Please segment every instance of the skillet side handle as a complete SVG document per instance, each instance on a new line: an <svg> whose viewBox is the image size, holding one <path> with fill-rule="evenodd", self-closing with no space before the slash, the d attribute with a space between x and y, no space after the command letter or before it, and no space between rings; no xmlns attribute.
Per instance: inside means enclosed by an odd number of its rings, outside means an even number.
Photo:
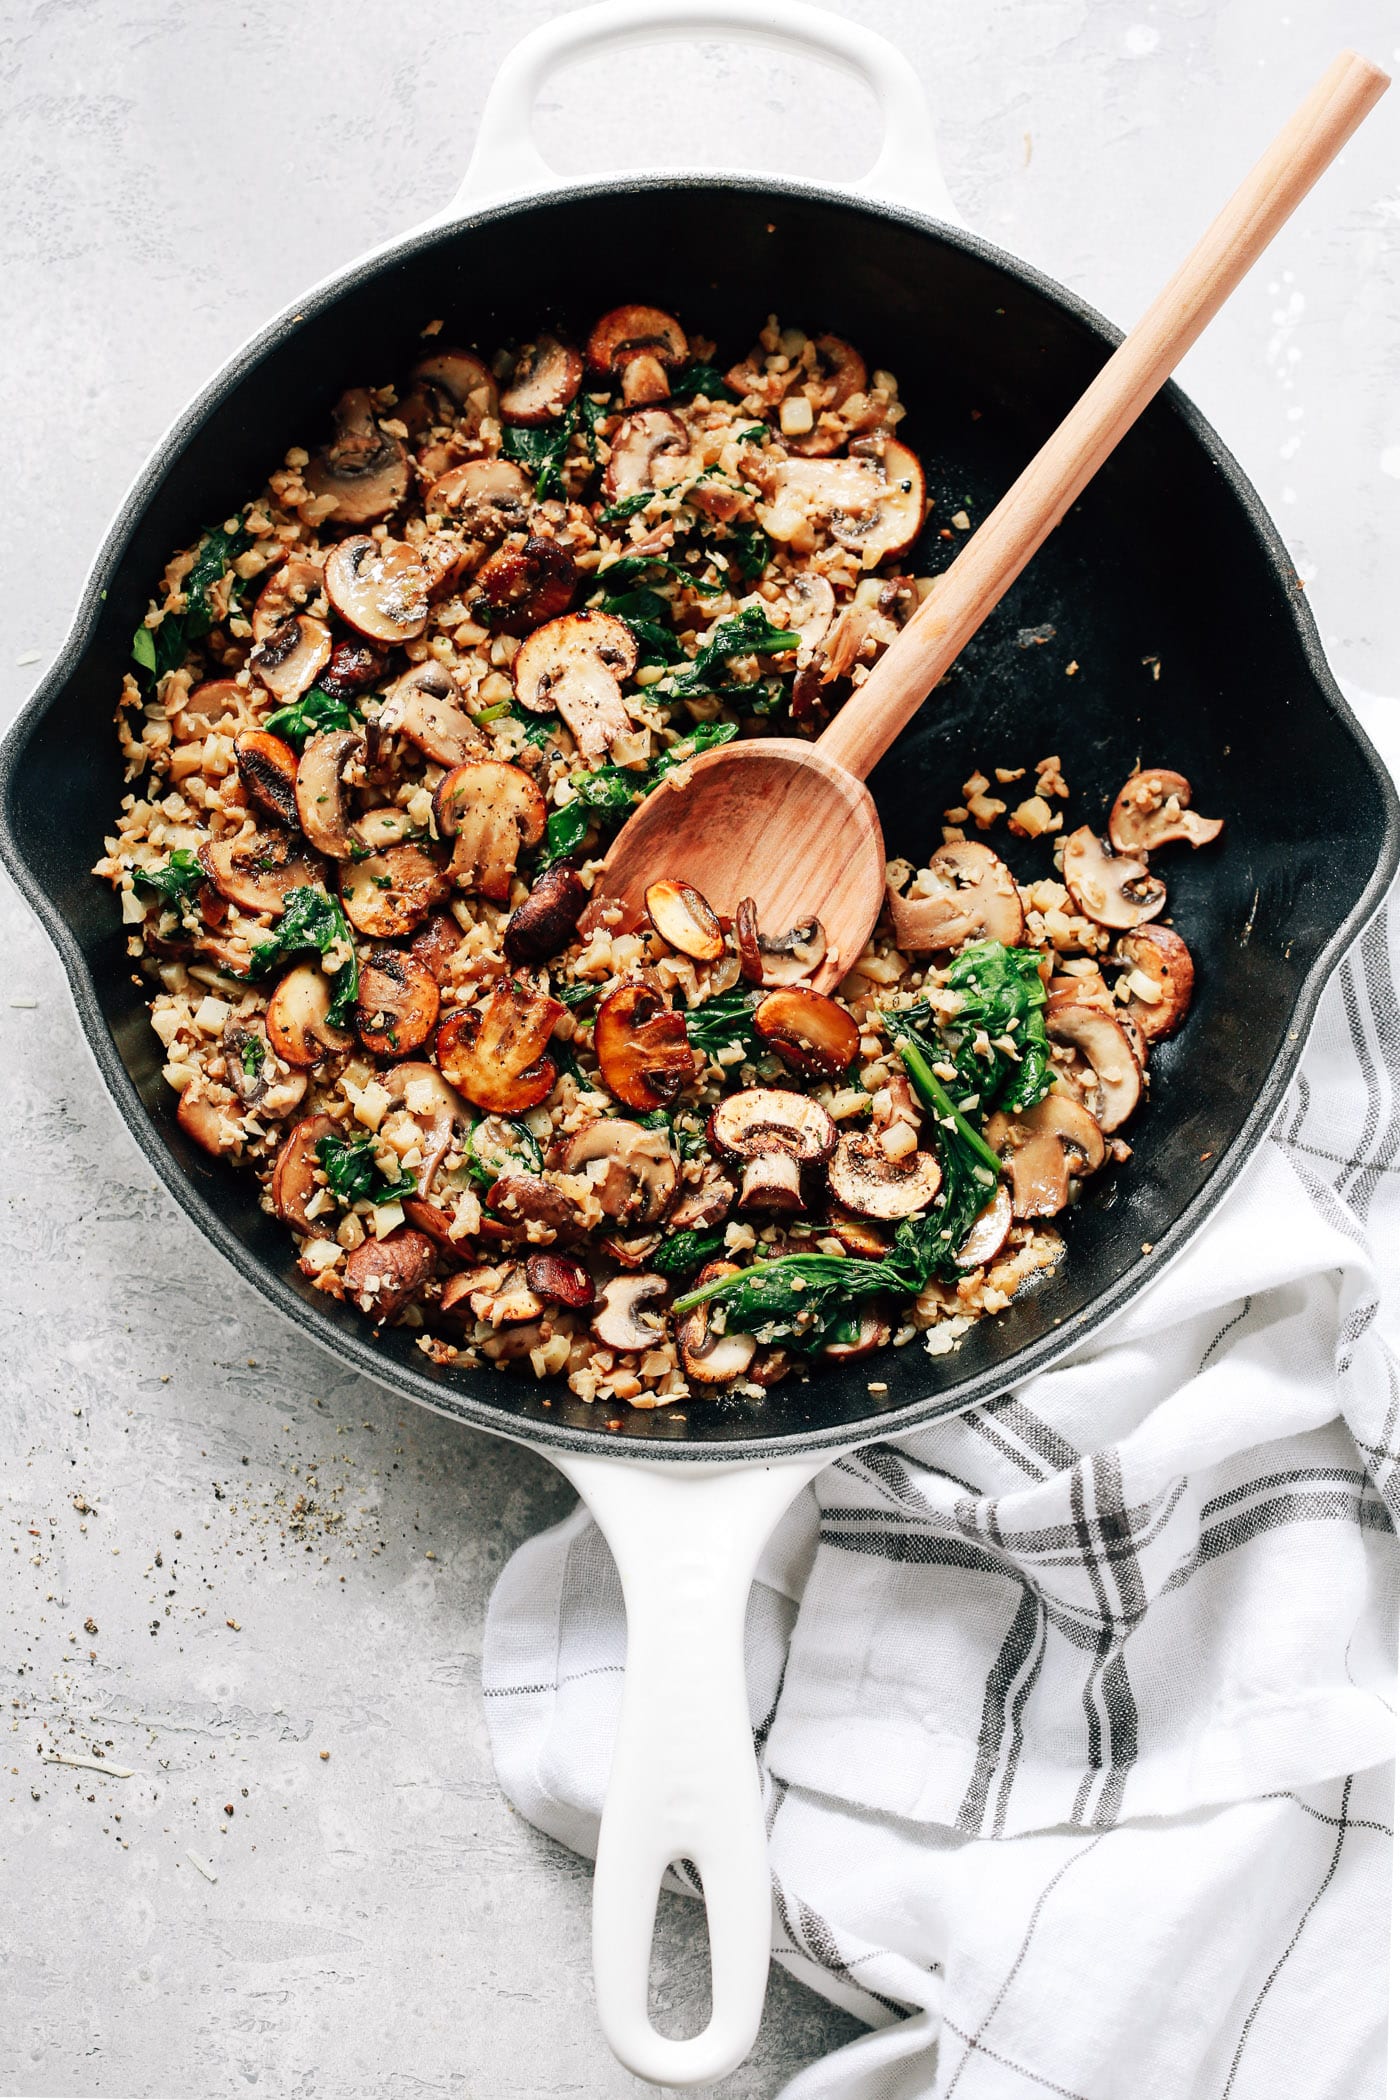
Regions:
<svg viewBox="0 0 1400 2100"><path fill-rule="evenodd" d="M492 201L555 188L560 180L535 146L532 131L534 106L545 80L558 66L637 43L696 38L733 39L793 51L830 63L863 80L876 97L885 132L877 163L851 189L901 203L955 225L964 224L945 185L935 145L932 121L920 78L904 55L876 32L800 0L632 0L603 0L603 4L563 14L531 31L507 53L487 94L470 163L459 191L439 219L448 223Z"/></svg>
<svg viewBox="0 0 1400 2100"><path fill-rule="evenodd" d="M627 1612L627 1654L622 1709L599 1837L593 1900L594 1973L600 2023L612 2051L637 2077L668 2086L709 2085L742 2063L758 2032L766 1988L771 1936L771 1891L763 1811L748 1710L743 1645L745 1610L758 1556L786 1507L828 1461L827 1455L755 1465L618 1460L551 1453L597 1519L619 1569ZM690 1860L703 1880L711 1961L711 2018L700 2035L669 2039L653 2029L647 2005L652 1938L661 1879L670 1863Z"/></svg>

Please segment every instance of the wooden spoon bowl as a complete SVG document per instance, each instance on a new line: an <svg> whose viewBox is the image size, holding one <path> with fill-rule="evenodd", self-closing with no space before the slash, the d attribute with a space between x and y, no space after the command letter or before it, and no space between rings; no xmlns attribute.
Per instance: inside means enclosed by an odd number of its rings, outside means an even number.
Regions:
<svg viewBox="0 0 1400 2100"><path fill-rule="evenodd" d="M845 976L865 945L883 902L885 851L876 807L865 784L810 743L764 737L707 753L671 774L637 810L611 847L580 928L585 934L601 923L623 933L639 926L645 915L645 889L660 879L684 880L700 892L719 915L731 919L743 897L755 897L761 932L772 940L816 916L826 933L826 954L809 981L818 990L829 991Z"/></svg>

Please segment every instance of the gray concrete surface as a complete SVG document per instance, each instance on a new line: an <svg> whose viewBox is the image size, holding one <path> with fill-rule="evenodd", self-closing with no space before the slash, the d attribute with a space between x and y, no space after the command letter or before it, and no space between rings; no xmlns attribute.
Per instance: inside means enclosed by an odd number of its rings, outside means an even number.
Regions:
<svg viewBox="0 0 1400 2100"><path fill-rule="evenodd" d="M8 1143L0 1211L3 1557L0 1610L0 2092L31 2094L510 2100L559 2091L609 2098L642 2089L609 2059L589 2009L588 1869L522 1825L495 1790L479 1694L480 1622L492 1581L516 1542L565 1511L570 1495L543 1461L424 1416L328 1364L233 1277L156 1187L94 1078L53 955L6 883L0 1029ZM6 720L59 644L93 545L147 448L197 384L274 308L373 241L421 219L456 186L491 69L511 39L553 12L537 0L301 1L10 1L3 39L0 660ZM968 9L909 0L845 0L841 11L898 38L926 77L956 194L972 222L1127 321L1334 47L1348 40L1392 60L1396 18L1381 1L1051 0ZM1190 362L1185 380L1255 478L1288 536L1338 669L1376 690L1400 691L1394 620L1400 453L1399 100L1360 138ZM670 52L580 71L548 92L538 132L563 169L654 160L684 136L687 159L855 174L875 132L827 80L763 58ZM849 2022L779 1976L758 2052L720 2091L756 2100L853 2031ZM666 1992L682 2013L698 2001L693 1911L665 1904L660 1957ZM122 1778L44 1761L56 1749L131 1769Z"/></svg>

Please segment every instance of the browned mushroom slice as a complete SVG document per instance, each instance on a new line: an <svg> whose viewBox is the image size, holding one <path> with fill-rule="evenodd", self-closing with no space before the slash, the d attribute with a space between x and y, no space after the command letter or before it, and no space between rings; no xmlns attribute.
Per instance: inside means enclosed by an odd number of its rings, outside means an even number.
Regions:
<svg viewBox="0 0 1400 2100"><path fill-rule="evenodd" d="M602 478L602 495L610 505L666 484L667 478L675 480L691 446L684 422L670 409L652 407L639 410L622 418L611 440L611 456Z"/></svg>
<svg viewBox="0 0 1400 2100"><path fill-rule="evenodd" d="M558 954L570 941L589 894L575 869L557 864L538 877L525 901L511 914L503 933L503 948L508 959L515 964L538 964Z"/></svg>
<svg viewBox="0 0 1400 2100"><path fill-rule="evenodd" d="M279 914L283 909L286 896L295 887L314 887L320 882L320 868L306 857L299 842L283 831L253 831L202 844L197 855L206 876L219 893L241 909L254 913Z"/></svg>
<svg viewBox="0 0 1400 2100"><path fill-rule="evenodd" d="M512 978L496 984L482 1009L458 1011L443 1022L437 1034L436 1059L446 1080L473 1104L491 1112L515 1116L545 1100L557 1077L556 1065L546 1053L552 1030L566 1009L555 1000L534 990L528 983Z"/></svg>
<svg viewBox="0 0 1400 2100"><path fill-rule="evenodd" d="M880 1260L890 1252L891 1239L873 1221L858 1217L831 1205L824 1226L824 1231L839 1242L846 1253L858 1258Z"/></svg>
<svg viewBox="0 0 1400 2100"><path fill-rule="evenodd" d="M1118 989L1127 991L1126 1015L1148 1042L1168 1037L1182 1025L1189 1011L1194 985L1194 966L1187 944L1172 928L1148 925L1119 938L1114 953L1127 967L1125 978L1120 976Z"/></svg>
<svg viewBox="0 0 1400 2100"><path fill-rule="evenodd" d="M407 810L397 805L386 805L357 815L351 826L354 839L351 857L357 852L382 853L393 847L408 843L422 836L422 827L416 825Z"/></svg>
<svg viewBox="0 0 1400 2100"><path fill-rule="evenodd" d="M614 308L600 318L590 334L587 349L589 371L601 378L619 377L623 400L629 407L667 400L671 391L669 375L688 361L687 338L677 319L658 309L641 305L626 305Z"/></svg>
<svg viewBox="0 0 1400 2100"><path fill-rule="evenodd" d="M452 1236L456 1215L438 1203L414 1196L406 1196L400 1199L405 1221L428 1236L441 1253L460 1259L463 1252L461 1243Z"/></svg>
<svg viewBox="0 0 1400 2100"><path fill-rule="evenodd" d="M594 1185L597 1199L606 1215L625 1227L643 1228L658 1224L670 1208L678 1183L678 1169L665 1129L646 1129L633 1122L608 1117L590 1123L569 1137L557 1154L561 1172L585 1176Z"/></svg>
<svg viewBox="0 0 1400 2100"><path fill-rule="evenodd" d="M778 988L760 1002L754 1013L754 1025L764 1040L792 1069L811 1077L834 1078L845 1072L859 1054L860 1032L855 1020L834 1000L802 986L795 985Z"/></svg>
<svg viewBox="0 0 1400 2100"><path fill-rule="evenodd" d="M436 1269L436 1250L430 1237L411 1227L400 1226L381 1239L367 1239L347 1257L343 1273L346 1290L363 1312L380 1322L397 1317L422 1291Z"/></svg>
<svg viewBox="0 0 1400 2100"><path fill-rule="evenodd" d="M1161 914L1167 900L1166 886L1150 874L1146 860L1116 853L1086 825L1073 833L1064 843L1062 877L1078 910L1101 925L1114 930L1131 930Z"/></svg>
<svg viewBox="0 0 1400 2100"><path fill-rule="evenodd" d="M304 470L304 483L314 496L333 498L333 507L325 514L330 522L344 526L360 526L384 518L399 507L407 493L411 474L404 444L379 427L369 392L356 388L342 395L334 411L335 436Z"/></svg>
<svg viewBox="0 0 1400 2100"><path fill-rule="evenodd" d="M742 1331L720 1332L714 1324L712 1305L708 1300L687 1312L678 1322L676 1336L684 1372L695 1384L720 1385L746 1374L757 1350L756 1338ZM706 1264L695 1277L695 1288L739 1274L739 1265L723 1261Z"/></svg>
<svg viewBox="0 0 1400 2100"><path fill-rule="evenodd" d="M606 1284L591 1322L592 1334L608 1348L636 1354L655 1347L666 1335L664 1304L669 1289L666 1279L656 1274L635 1273L613 1277Z"/></svg>
<svg viewBox="0 0 1400 2100"><path fill-rule="evenodd" d="M1145 855L1167 843L1186 842L1195 849L1215 839L1223 828L1222 820L1203 818L1190 808L1192 792L1190 782L1178 772L1157 768L1133 773L1118 794L1109 816L1109 837L1116 851L1132 855Z"/></svg>
<svg viewBox="0 0 1400 2100"><path fill-rule="evenodd" d="M577 584L577 567L569 550L554 539L532 535L520 546L504 546L488 559L478 573L477 580L492 609L490 624L493 632L522 635L567 611Z"/></svg>
<svg viewBox="0 0 1400 2100"><path fill-rule="evenodd" d="M803 570L788 578L784 586L787 611L784 623L789 631L796 633L799 639L798 663L810 661L830 629L836 610L835 594L827 578L817 573Z"/></svg>
<svg viewBox="0 0 1400 2100"><path fill-rule="evenodd" d="M230 678L204 681L189 693L172 723L176 735L183 739L202 738L211 733L223 733L249 716L253 694Z"/></svg>
<svg viewBox="0 0 1400 2100"><path fill-rule="evenodd" d="M421 636L428 620L430 577L415 549L405 543L355 535L340 542L327 558L324 584L332 608L347 624L372 641L393 645Z"/></svg>
<svg viewBox="0 0 1400 2100"><path fill-rule="evenodd" d="M264 1022L255 1015L243 1020L232 1018L225 1026L220 1042L229 1082L246 1110L253 1111L263 1122L283 1118L301 1103L307 1088L306 1076L300 1072L286 1073L273 1052Z"/></svg>
<svg viewBox="0 0 1400 2100"><path fill-rule="evenodd" d="M1072 1049L1077 1055L1069 1073L1083 1095L1084 1104L1102 1132L1107 1135L1121 1126L1135 1110L1142 1092L1142 1069L1126 1034L1113 1014L1092 1004L1066 1004L1046 1011L1046 1030L1052 1042Z"/></svg>
<svg viewBox="0 0 1400 2100"><path fill-rule="evenodd" d="M600 1004L594 1025L594 1048L603 1082L619 1101L642 1113L665 1107L695 1074L695 1055L690 1046L683 1013L667 1005L659 993L649 985L625 984Z"/></svg>
<svg viewBox="0 0 1400 2100"><path fill-rule="evenodd" d="M179 1097L176 1113L178 1124L190 1138L214 1157L240 1157L246 1140L238 1102L221 1103L204 1091L197 1082L183 1090Z"/></svg>
<svg viewBox="0 0 1400 2100"><path fill-rule="evenodd" d="M518 464L503 458L468 461L447 471L432 483L427 492L425 506L427 512L456 517L467 531L500 537L510 530L525 528L533 501L534 483Z"/></svg>
<svg viewBox="0 0 1400 2100"><path fill-rule="evenodd" d="M717 961L724 954L724 940L719 921L706 899L688 883L666 879L652 883L645 891L646 911L655 930L672 948L698 962Z"/></svg>
<svg viewBox="0 0 1400 2100"><path fill-rule="evenodd" d="M1002 1160L1010 1177L1013 1214L1018 1219L1056 1215L1069 1201L1071 1176L1095 1173L1106 1157L1103 1136L1087 1109L1064 1090L1056 1088L1032 1109L1011 1116L1000 1110L987 1120L984 1136Z"/></svg>
<svg viewBox="0 0 1400 2100"><path fill-rule="evenodd" d="M458 766L444 776L432 798L438 832L454 841L450 875L459 888L476 891L497 903L507 903L520 849L535 845L544 832L547 810L540 788L521 768L502 761L487 760Z"/></svg>
<svg viewBox="0 0 1400 2100"><path fill-rule="evenodd" d="M575 1196L539 1174L511 1170L501 1173L485 1194L489 1216L482 1223L483 1236L519 1238L532 1224L545 1227L549 1233L559 1237L577 1237L581 1224L580 1208Z"/></svg>
<svg viewBox="0 0 1400 2100"><path fill-rule="evenodd" d="M534 1253L528 1256L525 1265L527 1282L538 1297L576 1309L584 1309L594 1304L596 1295L593 1281L584 1264L575 1257L551 1251Z"/></svg>
<svg viewBox="0 0 1400 2100"><path fill-rule="evenodd" d="M732 1184L721 1176L686 1192L675 1205L668 1222L668 1229L676 1232L702 1230L723 1221L728 1215L734 1204L736 1192Z"/></svg>
<svg viewBox="0 0 1400 2100"><path fill-rule="evenodd" d="M984 1266L1000 1252L1010 1232L1013 1221L1013 1210L1010 1190L1004 1181L998 1184L995 1194L975 1219L955 1257L959 1268L970 1269Z"/></svg>
<svg viewBox="0 0 1400 2100"><path fill-rule="evenodd" d="M818 359L817 371L821 386L814 427L808 432L784 439L790 449L806 457L826 457L838 451L847 434L836 413L854 395L865 392L867 385L867 367L859 354L846 340L825 332L814 340Z"/></svg>
<svg viewBox="0 0 1400 2100"><path fill-rule="evenodd" d="M410 953L427 967L439 986L446 985L452 974L451 966L464 937L462 929L449 912L434 912L413 935L409 945Z"/></svg>
<svg viewBox="0 0 1400 2100"><path fill-rule="evenodd" d="M445 870L420 846L406 843L339 866L340 895L347 916L358 931L378 940L399 939L414 932L431 910L447 898L452 884Z"/></svg>
<svg viewBox="0 0 1400 2100"><path fill-rule="evenodd" d="M293 556L278 564L265 581L253 606L250 622L254 641L264 642L286 618L311 611L323 596L323 576L320 567L305 558Z"/></svg>
<svg viewBox="0 0 1400 2100"><path fill-rule="evenodd" d="M802 1169L820 1164L830 1157L837 1143L836 1126L824 1108L812 1098L784 1089L756 1088L739 1092L720 1102L710 1116L709 1137L722 1156L743 1169L738 1202L740 1210L795 1212L803 1208Z"/></svg>
<svg viewBox="0 0 1400 2100"><path fill-rule="evenodd" d="M374 949L360 971L357 1025L362 1042L372 1054L390 1059L405 1056L425 1043L437 1022L440 1003L439 986L426 966L401 949L385 946Z"/></svg>
<svg viewBox="0 0 1400 2100"><path fill-rule="evenodd" d="M905 1218L927 1207L937 1195L943 1176L934 1155L913 1148L893 1156L879 1133L871 1133L842 1136L826 1168L830 1190L837 1200L854 1215L887 1221Z"/></svg>
<svg viewBox="0 0 1400 2100"><path fill-rule="evenodd" d="M492 1327L520 1326L537 1321L544 1309L542 1298L530 1285L525 1267L517 1264L483 1265L451 1278L443 1288L439 1310L450 1317L480 1321Z"/></svg>
<svg viewBox="0 0 1400 2100"><path fill-rule="evenodd" d="M307 1214L307 1207L324 1183L317 1180L318 1158L316 1147L319 1142L336 1134L337 1126L328 1115L318 1114L302 1120L295 1125L278 1155L271 1180L271 1194L275 1210L283 1222L304 1233L314 1231L314 1222Z"/></svg>
<svg viewBox="0 0 1400 2100"><path fill-rule="evenodd" d="M286 826L295 826L298 821L296 797L297 757L293 749L280 738L265 731L243 731L234 740L233 751L240 778L249 797Z"/></svg>
<svg viewBox="0 0 1400 2100"><path fill-rule="evenodd" d="M985 845L975 841L953 841L933 853L925 880L926 895L901 896L891 887L887 894L887 907L896 943L905 953L924 953L952 949L971 939L992 939L1011 947L1020 944L1024 934L1024 914L1015 880L1006 865Z"/></svg>
<svg viewBox="0 0 1400 2100"><path fill-rule="evenodd" d="M454 680L441 664L431 660L406 672L391 688L377 722L381 734L401 734L437 764L448 767L464 763L487 750L487 741L459 701L459 692Z"/></svg>
<svg viewBox="0 0 1400 2100"><path fill-rule="evenodd" d="M889 1341L891 1332L889 1324L873 1312L865 1312L858 1318L854 1339L827 1342L820 1351L824 1359L841 1363L857 1360L873 1353Z"/></svg>
<svg viewBox="0 0 1400 2100"><path fill-rule="evenodd" d="M814 918L775 937L765 936L759 928L755 900L745 897L736 908L734 926L742 974L752 984L775 987L797 985L812 974L825 957L827 942L821 922Z"/></svg>
<svg viewBox="0 0 1400 2100"><path fill-rule="evenodd" d="M469 1129L474 1119L470 1108L435 1067L425 1062L408 1061L394 1065L381 1079L392 1106L404 1109L422 1130L422 1158L415 1175L420 1197L430 1198L438 1172L457 1135Z"/></svg>
<svg viewBox="0 0 1400 2100"><path fill-rule="evenodd" d="M550 621L526 637L512 664L515 693L522 706L533 713L559 712L574 737L582 757L590 762L603 756L618 738L629 734L633 726L621 698L620 684L636 667L637 643L624 621L602 612L578 612Z"/></svg>
<svg viewBox="0 0 1400 2100"><path fill-rule="evenodd" d="M318 681L321 688L333 697L347 700L374 684L385 669L385 654L362 639L343 638L333 643L330 659Z"/></svg>
<svg viewBox="0 0 1400 2100"><path fill-rule="evenodd" d="M573 403L583 381L583 361L578 352L547 333L523 347L506 384L500 389L499 406L502 420L508 424L535 426L557 419Z"/></svg>
<svg viewBox="0 0 1400 2100"><path fill-rule="evenodd" d="M348 789L349 778L363 769L367 741L359 730L345 729L312 736L305 745L295 775L295 801L301 828L312 845L320 852L339 861L350 857L356 843L351 831Z"/></svg>
<svg viewBox="0 0 1400 2100"><path fill-rule="evenodd" d="M312 687L331 654L331 634L324 622L308 615L289 615L252 649L248 661L250 668L275 699L287 705Z"/></svg>
<svg viewBox="0 0 1400 2100"><path fill-rule="evenodd" d="M288 1064L300 1070L310 1069L328 1056L348 1049L353 1042L353 1034L330 1023L329 1010L335 993L325 972L317 963L297 965L279 983L270 997L266 1018L268 1036L277 1055Z"/></svg>
<svg viewBox="0 0 1400 2100"><path fill-rule="evenodd" d="M774 470L772 496L757 508L758 521L772 538L783 543L800 540L809 545L813 524L823 525L833 539L861 555L863 567L870 568L912 546L923 526L926 506L924 474L919 461L909 449L893 439L886 444L883 460L865 456L830 459L787 458Z"/></svg>
<svg viewBox="0 0 1400 2100"><path fill-rule="evenodd" d="M498 416L497 386L486 364L470 353L450 348L420 360L410 372L410 389L398 406L398 415L415 439L430 427L451 427L464 423L467 436L474 436L484 418Z"/></svg>

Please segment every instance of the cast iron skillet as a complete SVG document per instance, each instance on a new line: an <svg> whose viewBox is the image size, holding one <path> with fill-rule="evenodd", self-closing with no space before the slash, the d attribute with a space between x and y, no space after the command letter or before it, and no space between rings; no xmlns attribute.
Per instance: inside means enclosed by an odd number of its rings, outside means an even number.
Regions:
<svg viewBox="0 0 1400 2100"><path fill-rule="evenodd" d="M1384 893L1400 851L1394 790L1328 672L1294 567L1258 498L1215 434L1174 386L1148 411L871 781L890 852L923 861L970 770L1060 755L1076 820L1096 821L1136 763L1164 762L1191 778L1197 808L1227 820L1220 846L1164 857L1172 917L1198 962L1196 1004L1185 1032L1153 1053L1152 1094L1129 1166L1097 1177L1069 1225L1063 1266L940 1360L916 1346L778 1388L765 1398L650 1411L587 1408L562 1385L431 1365L402 1329L373 1339L360 1316L314 1292L298 1272L286 1230L259 1210L253 1180L214 1163L179 1131L111 891L88 874L124 787L111 717L132 634L168 555L255 490L289 443L315 441L340 390L404 374L428 318L443 317L442 341L492 346L538 327L542 306L577 339L608 305L642 297L718 340L720 364L743 352L772 308L853 339L872 365L895 369L911 413L901 433L926 460L935 519L984 514L1099 368L1118 332L1069 293L976 237L908 210L790 182L657 177L585 184L448 218L344 272L252 340L179 420L142 473L101 550L65 648L0 750L0 841L7 862L58 948L101 1073L142 1149L176 1198L249 1282L341 1360L438 1411L548 1448L594 1502L628 1579L634 1686L662 1555L688 1552L706 1646L727 1614L736 1633L752 1559L780 1504L835 1451L968 1407L1085 1340L1166 1266L1219 1202L1266 1131L1299 1057L1324 979ZM609 2039L640 2074L677 2083L718 2076L743 2054L756 2023L766 1936L761 1853L733 1857L755 1815L735 1639L706 1671L674 1669L682 1613L674 1587L655 1634L664 1711L632 1692L618 1763L633 1766L630 1817L612 1846L617 1870L598 1890L599 1985ZM701 1865L710 1913L716 2015L705 2035L684 2043L653 2036L645 2015L645 1967L657 1875L680 1855ZM564 49L656 30L644 4L627 0L555 23L511 55L483 131L519 143L537 77ZM866 72L909 158L918 159L917 87L891 49L812 9L766 7L767 27ZM696 1494L716 1468L599 1465L599 1455L751 1463L724 1499ZM671 9L667 29L755 30L744 0ZM647 1768L688 1732L697 1749L695 1785L681 1802ZM912 568L936 570L954 551L932 530ZM1008 855L1019 874L1049 871L1044 847ZM924 155L920 188L942 193Z"/></svg>

